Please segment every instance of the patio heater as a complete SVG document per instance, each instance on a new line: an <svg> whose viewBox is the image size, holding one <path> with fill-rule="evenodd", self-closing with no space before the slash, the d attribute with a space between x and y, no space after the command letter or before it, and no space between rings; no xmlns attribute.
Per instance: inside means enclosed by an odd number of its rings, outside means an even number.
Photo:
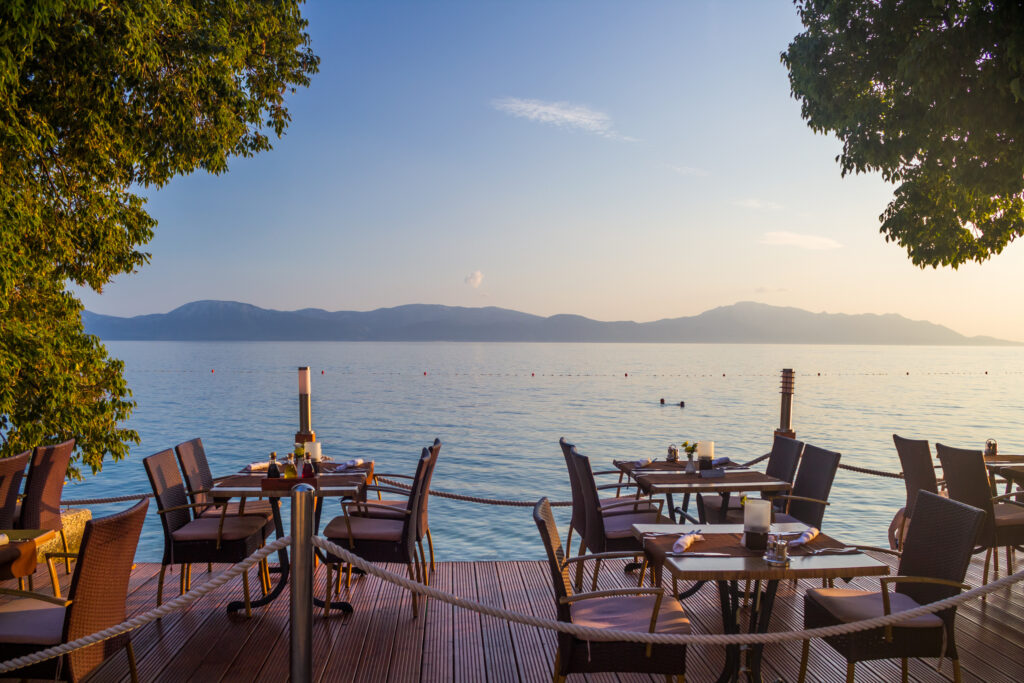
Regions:
<svg viewBox="0 0 1024 683"><path fill-rule="evenodd" d="M311 428L311 402L310 398L311 388L310 368L308 366L298 367L299 405L299 430L295 435L295 443L301 444L309 442L313 442L317 439L315 433Z"/></svg>
<svg viewBox="0 0 1024 683"><path fill-rule="evenodd" d="M783 369L781 381L781 394L780 425L774 434L791 438L795 438L795 433L792 427L792 405L795 383L795 374L793 369Z"/></svg>

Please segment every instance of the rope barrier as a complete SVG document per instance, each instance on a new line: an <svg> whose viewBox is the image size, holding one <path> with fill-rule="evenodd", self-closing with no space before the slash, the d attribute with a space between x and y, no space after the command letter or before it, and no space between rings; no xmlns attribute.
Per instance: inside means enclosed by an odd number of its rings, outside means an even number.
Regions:
<svg viewBox="0 0 1024 683"><path fill-rule="evenodd" d="M91 505L124 502L139 500L153 497L154 493L141 493L137 494L103 498L97 498L73 500L61 500L59 504L63 506L84 505Z"/></svg>
<svg viewBox="0 0 1024 683"><path fill-rule="evenodd" d="M837 466L841 469L858 473L897 479L904 479L903 473L895 473L854 466L841 463Z"/></svg>
<svg viewBox="0 0 1024 683"><path fill-rule="evenodd" d="M1024 579L1024 570L985 585L939 601L908 610L858 621L800 631L736 634L662 634L591 627L523 614L460 597L414 581L374 565L323 537L315 536L311 539L313 545L365 572L418 594L485 615L530 626L571 634L584 640L599 641L624 641L668 645L700 644L709 645L765 644L837 636L892 625L928 614L938 612L996 591Z"/></svg>
<svg viewBox="0 0 1024 683"><path fill-rule="evenodd" d="M528 507L532 508L536 503L536 501L522 501L488 498L472 496L431 489L427 492L432 496L467 502L471 502L491 505L515 507ZM379 476L375 478L381 482L407 490L412 490L410 485ZM554 507L565 507L573 505L571 501L560 501L549 503Z"/></svg>
<svg viewBox="0 0 1024 683"><path fill-rule="evenodd" d="M72 641L0 663L0 673L4 673L54 658L75 650L90 646L128 632L165 616L176 610L183 609L198 599L218 588L250 568L255 564L271 554L291 544L291 536L285 536L263 547L242 561L186 593L154 609L125 621L119 624Z"/></svg>

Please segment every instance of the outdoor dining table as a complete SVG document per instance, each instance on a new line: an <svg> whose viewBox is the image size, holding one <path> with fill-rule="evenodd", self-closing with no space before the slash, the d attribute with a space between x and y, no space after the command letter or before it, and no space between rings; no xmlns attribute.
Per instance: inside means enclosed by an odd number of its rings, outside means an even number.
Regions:
<svg viewBox="0 0 1024 683"><path fill-rule="evenodd" d="M291 487L280 489L264 489L261 484L266 474L243 472L217 481L210 493L216 504L225 503L234 498L241 499L239 503L239 514L244 514L245 499L267 498L270 502L277 539L286 536L280 509L280 499L291 497ZM315 481L314 532L319 529L323 499L328 498L355 499L364 495L366 482L373 477L373 460L363 465L342 470L329 463L321 463L321 473ZM279 580L266 595L250 603L253 608L269 604L279 597L288 581L290 568L289 556L286 547L278 551L279 567L270 570L279 574ZM354 608L346 601L331 601L331 607L350 614ZM243 601L233 601L226 607L229 613L244 609L245 605ZM305 478L290 479L295 485L313 482ZM324 601L314 596L314 603L320 607L324 607Z"/></svg>
<svg viewBox="0 0 1024 683"><path fill-rule="evenodd" d="M677 510L674 505L673 494L684 494L683 506L677 511L692 521L697 521L686 513L690 496L696 494L721 494L724 499L720 511L722 518L715 521L724 522L728 509L728 498L731 493L746 492L771 492L782 493L790 490L790 483L738 465L730 464L723 467L721 476L713 477L702 476L700 472L686 473L684 462L671 462L660 460L641 466L629 461L615 461L615 466L623 473L635 480L638 488L637 495L641 493L652 495L664 494L671 518L675 523Z"/></svg>
<svg viewBox="0 0 1024 683"><path fill-rule="evenodd" d="M749 551L742 543L743 524L635 524L632 533L643 542L646 557L654 568L658 583L665 570L676 580L696 581L697 585L685 594L692 594L704 581L716 581L719 592L724 634L739 634L740 580L754 583L754 598L751 604L748 631L752 633L767 633L778 582L793 579L830 579L889 574L888 565L861 552L832 553L828 550L847 548L844 544L824 534L798 548L790 548L790 560L786 566L774 566L763 559L761 551ZM721 683L737 679L740 671L742 647L730 644L726 649L725 667L717 680ZM746 647L750 681L760 681L763 644ZM678 535L699 531L705 540L694 543L686 553L678 555L669 552ZM808 528L799 523L772 524L772 532L796 536Z"/></svg>
<svg viewBox="0 0 1024 683"><path fill-rule="evenodd" d="M37 566L38 548L56 537L57 532L49 529L9 529L0 531L8 536L9 542L0 546L0 580L17 579L23 579L33 574Z"/></svg>
<svg viewBox="0 0 1024 683"><path fill-rule="evenodd" d="M1024 487L1024 457L1018 456L997 456L999 460L986 458L985 465L990 475L990 482L993 496L997 494L995 477L1002 477L1006 482L1006 489L1004 493L1010 493L1013 486Z"/></svg>

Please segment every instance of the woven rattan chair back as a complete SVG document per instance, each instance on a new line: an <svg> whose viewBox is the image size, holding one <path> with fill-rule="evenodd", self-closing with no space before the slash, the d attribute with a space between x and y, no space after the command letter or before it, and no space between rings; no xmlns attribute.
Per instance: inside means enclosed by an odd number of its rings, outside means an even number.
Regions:
<svg viewBox="0 0 1024 683"><path fill-rule="evenodd" d="M915 508L918 512L910 521L899 564L898 574L904 576L921 576L963 582L974 547L974 541L985 517L985 512L977 508L922 490L916 497ZM958 588L936 584L906 583L896 583L896 590L908 595L920 604L930 603L958 594Z"/></svg>
<svg viewBox="0 0 1024 683"><path fill-rule="evenodd" d="M426 533L428 526L428 522L429 492L432 479L442 445L439 439L435 438L433 444L429 449L430 457L425 470L418 513L417 530L417 540L422 539Z"/></svg>
<svg viewBox="0 0 1024 683"><path fill-rule="evenodd" d="M935 494L939 493L933 460L928 440L909 440L893 433L893 440L901 463L906 489L906 501L904 516L909 519L913 516L918 491L925 491Z"/></svg>
<svg viewBox="0 0 1024 683"><path fill-rule="evenodd" d="M562 603L560 599L573 595L573 590L569 570L565 563L566 555L561 543L549 500L545 497L540 499L535 505L533 511L533 517L545 547L551 573L559 621L570 621L570 613L568 605Z"/></svg>
<svg viewBox="0 0 1024 683"><path fill-rule="evenodd" d="M124 621L127 615L126 602L130 577L135 554L149 503L148 499L144 499L128 510L86 523L79 553L69 590L68 597L72 602L65 615L63 642L68 642L111 627ZM74 651L68 655L69 680L78 681L125 645L129 636L123 634L94 645Z"/></svg>
<svg viewBox="0 0 1024 683"><path fill-rule="evenodd" d="M213 487L213 478L201 439L196 438L189 441L176 445L175 450L188 493L194 503L207 503L212 504L212 499L209 493L204 493Z"/></svg>
<svg viewBox="0 0 1024 683"><path fill-rule="evenodd" d="M975 541L990 547L995 541L995 521L993 504L991 500L992 494L982 451L947 447L941 444L936 444L936 451L943 470L943 477L946 483L948 495L951 499L979 509L985 512L985 519Z"/></svg>
<svg viewBox="0 0 1024 683"><path fill-rule="evenodd" d="M32 456L32 450L6 458L0 459L0 529L10 529L15 528L15 515L21 482L26 468Z"/></svg>
<svg viewBox="0 0 1024 683"><path fill-rule="evenodd" d="M802 454L805 447L803 442L776 434L774 438L771 452L769 456L765 471L768 476L792 483Z"/></svg>
<svg viewBox="0 0 1024 683"><path fill-rule="evenodd" d="M166 449L143 459L159 511L188 504L186 489L172 449ZM165 549L170 549L173 545L172 533L188 524L191 517L189 508L174 510L160 516L165 538ZM170 550L165 550L166 555Z"/></svg>
<svg viewBox="0 0 1024 683"><path fill-rule="evenodd" d="M572 503L571 510L570 526L578 532L581 538L585 538L586 520L587 516L586 505L576 466L572 453L575 449L574 445L568 442L563 437L558 441L566 463L569 476ZM569 547L566 551L571 552Z"/></svg>
<svg viewBox="0 0 1024 683"><path fill-rule="evenodd" d="M841 454L807 444L804 448L799 467L792 490L792 495L811 498L827 502L838 467ZM801 500L792 500L788 510L789 514L803 523L820 529L825 511L824 503Z"/></svg>
<svg viewBox="0 0 1024 683"><path fill-rule="evenodd" d="M433 448L423 448L417 466L414 478L407 501L407 510L409 514L404 516L401 543L410 548L410 553L414 554L421 511L425 505L422 499L426 496L427 474L431 468L433 459Z"/></svg>
<svg viewBox="0 0 1024 683"><path fill-rule="evenodd" d="M61 530L62 526L60 510L60 501L67 472L76 441L71 439L55 445L36 447L33 451L31 463L26 479L25 489L18 528Z"/></svg>
<svg viewBox="0 0 1024 683"><path fill-rule="evenodd" d="M584 505L585 524L581 534L586 548L591 552L605 552L607 543L604 522L604 517L601 511L599 495L589 458L579 453L573 446L570 450L571 459L576 469L577 482L580 489Z"/></svg>

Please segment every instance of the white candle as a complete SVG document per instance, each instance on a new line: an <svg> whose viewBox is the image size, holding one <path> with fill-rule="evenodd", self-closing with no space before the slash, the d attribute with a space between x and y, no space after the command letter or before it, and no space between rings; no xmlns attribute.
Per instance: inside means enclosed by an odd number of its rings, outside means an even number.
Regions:
<svg viewBox="0 0 1024 683"><path fill-rule="evenodd" d="M305 445L306 451L310 456L311 460L315 462L320 462L322 459L321 442L318 441L314 442L307 442Z"/></svg>
<svg viewBox="0 0 1024 683"><path fill-rule="evenodd" d="M771 509L771 505L770 501L759 499L748 499L744 506L744 528L746 531L759 532L766 532L770 530Z"/></svg>
<svg viewBox="0 0 1024 683"><path fill-rule="evenodd" d="M311 386L310 371L309 367L299 367L298 377L299 391L299 395L310 395L311 391L310 390Z"/></svg>
<svg viewBox="0 0 1024 683"><path fill-rule="evenodd" d="M714 458L714 441L697 441L697 454L698 458Z"/></svg>

